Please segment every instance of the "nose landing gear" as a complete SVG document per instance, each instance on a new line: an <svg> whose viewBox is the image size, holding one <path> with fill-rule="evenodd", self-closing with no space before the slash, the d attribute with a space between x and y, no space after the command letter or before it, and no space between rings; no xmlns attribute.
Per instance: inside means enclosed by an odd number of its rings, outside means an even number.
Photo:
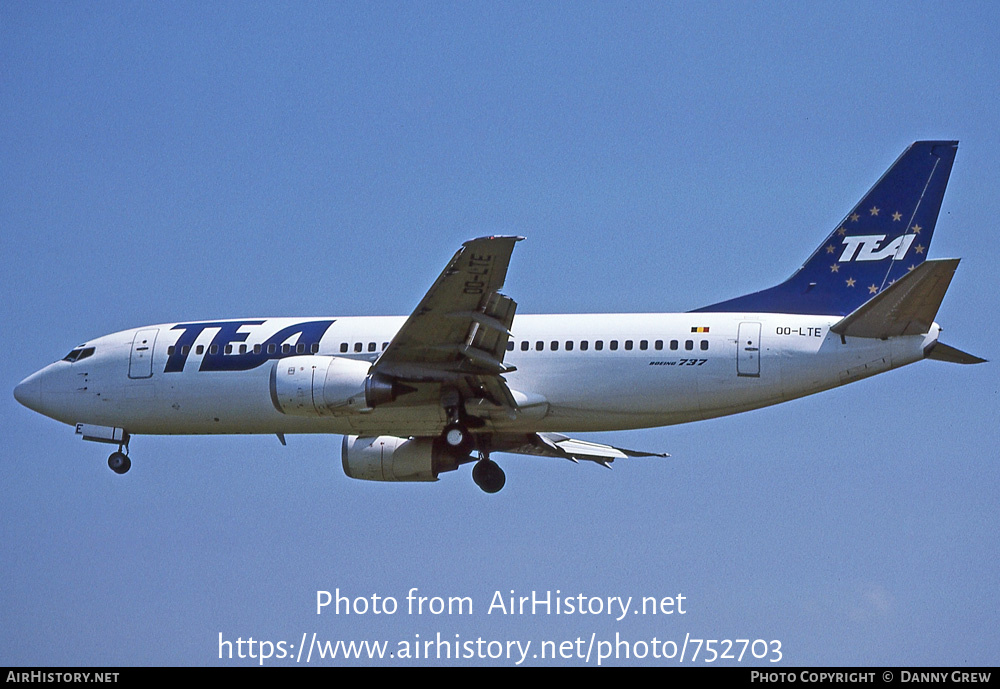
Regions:
<svg viewBox="0 0 1000 689"><path fill-rule="evenodd" d="M118 474L124 474L130 470L131 462L127 455L121 452L113 452L108 459L108 465L111 470Z"/></svg>
<svg viewBox="0 0 1000 689"><path fill-rule="evenodd" d="M125 474L131 467L131 461L127 455L128 449L128 443L120 444L118 451L112 453L108 459L108 465L111 470L120 475Z"/></svg>

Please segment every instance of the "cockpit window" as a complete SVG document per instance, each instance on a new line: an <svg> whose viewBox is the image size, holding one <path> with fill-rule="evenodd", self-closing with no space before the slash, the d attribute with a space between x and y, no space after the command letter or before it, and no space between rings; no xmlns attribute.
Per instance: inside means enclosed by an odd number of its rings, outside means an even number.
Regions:
<svg viewBox="0 0 1000 689"><path fill-rule="evenodd" d="M95 347L76 347L67 356L63 358L63 361L74 362L84 359L93 355L95 351Z"/></svg>

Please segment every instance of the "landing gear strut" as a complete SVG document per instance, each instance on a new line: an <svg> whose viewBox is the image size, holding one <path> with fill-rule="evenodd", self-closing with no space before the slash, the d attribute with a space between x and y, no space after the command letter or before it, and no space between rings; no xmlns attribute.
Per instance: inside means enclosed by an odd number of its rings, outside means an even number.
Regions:
<svg viewBox="0 0 1000 689"><path fill-rule="evenodd" d="M444 446L451 455L460 460L467 458L476 446L476 442L469 429L469 424L464 412L462 398L456 389L449 389L442 392L442 404L447 415L448 421L442 432L441 437Z"/></svg>
<svg viewBox="0 0 1000 689"><path fill-rule="evenodd" d="M442 396L442 404L449 420L441 434L440 441L446 451L454 457L459 464L467 462L473 450L478 450L478 458L472 472L474 482L485 492L492 494L498 492L504 487L506 480L504 472L496 463L489 459L490 440L481 435L473 435L469 429L469 425L483 426L482 420L465 415L461 397L456 389L445 390Z"/></svg>

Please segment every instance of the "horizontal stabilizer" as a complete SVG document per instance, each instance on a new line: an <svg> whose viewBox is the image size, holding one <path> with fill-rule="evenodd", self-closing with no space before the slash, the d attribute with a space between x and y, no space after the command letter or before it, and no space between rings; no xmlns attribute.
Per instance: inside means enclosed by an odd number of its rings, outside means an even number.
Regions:
<svg viewBox="0 0 1000 689"><path fill-rule="evenodd" d="M956 269L960 259L926 260L830 328L832 332L845 336L869 338L884 338L927 333L934 322L938 310Z"/></svg>
<svg viewBox="0 0 1000 689"><path fill-rule="evenodd" d="M976 364L988 361L979 357L959 350L943 343L935 342L925 353L926 358L954 363L965 364Z"/></svg>

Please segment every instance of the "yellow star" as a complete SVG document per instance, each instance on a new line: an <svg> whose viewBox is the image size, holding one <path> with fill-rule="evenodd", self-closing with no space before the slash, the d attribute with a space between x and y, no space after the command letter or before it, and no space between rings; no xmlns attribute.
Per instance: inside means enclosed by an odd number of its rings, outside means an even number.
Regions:
<svg viewBox="0 0 1000 689"><path fill-rule="evenodd" d="M837 230L837 234L840 236L844 236L846 233L846 229L842 227Z"/></svg>
<svg viewBox="0 0 1000 689"><path fill-rule="evenodd" d="M833 254L835 251L835 247L832 245L828 245L830 246L827 246L826 250L828 254Z"/></svg>
<svg viewBox="0 0 1000 689"><path fill-rule="evenodd" d="M869 211L872 216L878 216L879 210L881 210L877 207L873 206Z"/></svg>
<svg viewBox="0 0 1000 689"><path fill-rule="evenodd" d="M922 245L918 244L915 248L915 252L919 254L923 254L926 248Z"/></svg>
<svg viewBox="0 0 1000 689"><path fill-rule="evenodd" d="M912 229L914 233L915 234L919 234L922 228L922 227L918 225L914 225Z"/></svg>
<svg viewBox="0 0 1000 689"><path fill-rule="evenodd" d="M900 221L901 219L901 213L898 212L894 212L892 218L893 216L893 221Z"/></svg>
<svg viewBox="0 0 1000 689"><path fill-rule="evenodd" d="M908 271L912 271L914 270L916 266L915 265L911 265L908 267Z"/></svg>
<svg viewBox="0 0 1000 689"><path fill-rule="evenodd" d="M874 284L873 284L868 287L870 293L873 294L877 293L878 289Z"/></svg>
<svg viewBox="0 0 1000 689"><path fill-rule="evenodd" d="M839 272L839 264L834 264L830 266L831 272L835 273Z"/></svg>
<svg viewBox="0 0 1000 689"><path fill-rule="evenodd" d="M849 287L853 287L856 281L852 278L850 278L846 280L846 285Z"/></svg>
<svg viewBox="0 0 1000 689"><path fill-rule="evenodd" d="M856 222L858 221L860 216L859 217L858 213L853 213L850 217L851 222Z"/></svg>
<svg viewBox="0 0 1000 689"><path fill-rule="evenodd" d="M896 281L896 279L894 279L890 281L889 284L891 287Z"/></svg>

